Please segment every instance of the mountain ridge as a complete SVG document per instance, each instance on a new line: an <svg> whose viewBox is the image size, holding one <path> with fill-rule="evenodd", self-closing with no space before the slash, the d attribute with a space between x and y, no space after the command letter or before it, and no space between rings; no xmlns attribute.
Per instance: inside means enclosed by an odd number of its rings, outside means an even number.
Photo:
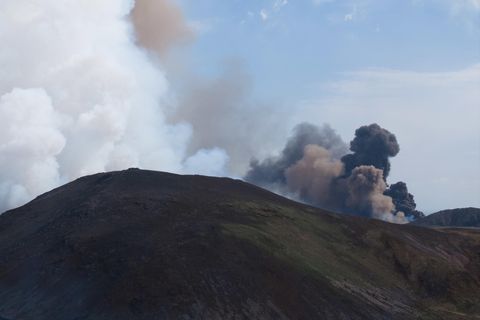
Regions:
<svg viewBox="0 0 480 320"><path fill-rule="evenodd" d="M424 226L441 227L467 227L480 228L480 208L469 207L467 208L461 208L442 210L438 212L429 215L420 219L413 221L412 224Z"/></svg>
<svg viewBox="0 0 480 320"><path fill-rule="evenodd" d="M401 226L359 217L340 215L300 204L244 182L226 178L175 175L167 173L131 169L84 177L40 196L23 207L8 211L0 217L0 316L11 320L26 319L249 319L476 319L480 314L479 299L475 294L480 288L480 233L436 230L410 225Z"/></svg>

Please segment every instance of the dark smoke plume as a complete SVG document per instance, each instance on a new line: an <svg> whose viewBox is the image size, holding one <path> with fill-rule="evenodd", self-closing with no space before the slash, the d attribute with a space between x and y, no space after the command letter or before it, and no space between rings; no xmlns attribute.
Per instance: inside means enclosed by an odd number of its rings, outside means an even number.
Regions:
<svg viewBox="0 0 480 320"><path fill-rule="evenodd" d="M384 194L392 198L395 206L396 210L404 212L405 216L410 217L415 219L420 218L425 216L422 212L416 210L416 204L414 200L414 196L408 192L407 186L405 182L398 182L393 184L386 190Z"/></svg>
<svg viewBox="0 0 480 320"><path fill-rule="evenodd" d="M292 137L290 137L280 156L268 158L261 162L257 160L252 160L250 164L250 168L245 177L246 181L265 187L272 186L280 187L286 184L286 178L285 174L287 169L304 157L304 150L307 145L315 145L323 148L329 151L331 157L338 160L347 150L346 145L341 138L330 126L326 125L320 127L307 123L301 123L294 128Z"/></svg>
<svg viewBox="0 0 480 320"><path fill-rule="evenodd" d="M375 124L370 125L361 127L355 131L355 137L350 144L350 150L354 152L353 154L348 154L341 158L345 166L345 175L349 176L354 168L363 165L370 165L382 170L385 181L388 176L390 171L390 166L389 157L393 157L399 153L399 145L396 139L395 135Z"/></svg>
<svg viewBox="0 0 480 320"><path fill-rule="evenodd" d="M362 127L356 130L355 136L350 145L351 154L344 155L347 151L344 143L334 130L327 126L320 128L312 124L304 123L299 125L294 129L294 133L279 156L268 158L261 162L255 160L251 162L251 167L245 178L248 181L284 194L294 195L304 202L323 208L351 214L367 216L392 222L403 223L408 222L405 216L409 218L419 217L423 214L415 210L416 205L404 182L394 184L388 190L385 175L390 169L389 157L395 156L399 151L399 146L394 135L376 124Z"/></svg>

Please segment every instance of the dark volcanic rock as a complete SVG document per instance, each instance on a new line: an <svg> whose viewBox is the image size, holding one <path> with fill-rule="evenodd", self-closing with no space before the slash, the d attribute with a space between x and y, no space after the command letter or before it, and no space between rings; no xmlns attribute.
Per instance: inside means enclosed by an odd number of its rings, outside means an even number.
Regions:
<svg viewBox="0 0 480 320"><path fill-rule="evenodd" d="M418 220L414 221L413 224L425 226L448 227L471 227L480 228L480 208L474 208L464 208L445 210L437 212Z"/></svg>
<svg viewBox="0 0 480 320"><path fill-rule="evenodd" d="M480 314L480 235L475 232L462 233L388 224L383 222L333 214L293 202L246 183L230 179L178 175L132 169L127 171L99 174L82 178L45 194L26 205L0 216L0 316L11 320L74 319L90 320L183 319L476 319Z"/></svg>

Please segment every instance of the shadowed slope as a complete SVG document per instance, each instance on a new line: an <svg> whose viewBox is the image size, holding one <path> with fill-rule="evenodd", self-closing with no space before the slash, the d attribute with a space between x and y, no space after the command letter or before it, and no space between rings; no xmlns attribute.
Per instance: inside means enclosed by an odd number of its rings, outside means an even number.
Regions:
<svg viewBox="0 0 480 320"><path fill-rule="evenodd" d="M480 234L473 232L467 234L388 224L383 222L333 214L296 203L244 182L229 179L178 175L132 169L127 171L99 174L82 178L45 194L26 205L0 216L0 316L10 319L146 319L465 319L476 319L480 313Z"/></svg>

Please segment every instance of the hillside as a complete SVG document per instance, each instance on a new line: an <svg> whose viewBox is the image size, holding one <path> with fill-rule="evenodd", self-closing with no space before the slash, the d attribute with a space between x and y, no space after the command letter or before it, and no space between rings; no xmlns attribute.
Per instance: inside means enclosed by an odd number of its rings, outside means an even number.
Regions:
<svg viewBox="0 0 480 320"><path fill-rule="evenodd" d="M413 224L425 226L448 227L473 227L480 228L480 208L460 208L458 209L453 209L440 211L427 216L423 218L417 220L413 222Z"/></svg>
<svg viewBox="0 0 480 320"><path fill-rule="evenodd" d="M461 233L404 225L395 225L373 220L334 214L296 203L249 184L233 179L178 175L131 169L126 171L98 174L82 178L45 194L26 205L0 216L0 316L9 320L76 319L88 320L185 319L451 319L480 319L480 234L476 232Z"/></svg>

